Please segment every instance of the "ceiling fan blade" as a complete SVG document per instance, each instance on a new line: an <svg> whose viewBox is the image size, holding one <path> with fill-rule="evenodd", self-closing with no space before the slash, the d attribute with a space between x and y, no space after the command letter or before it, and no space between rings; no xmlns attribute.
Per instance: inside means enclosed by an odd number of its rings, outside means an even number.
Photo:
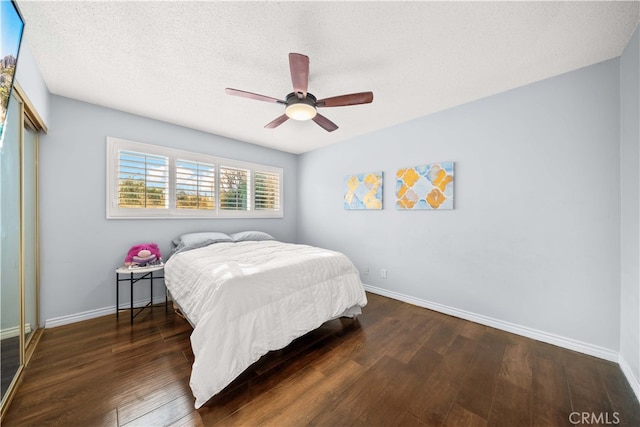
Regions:
<svg viewBox="0 0 640 427"><path fill-rule="evenodd" d="M316 115L312 120L327 131L331 132L335 130L339 127L334 123L325 117L320 114L316 114Z"/></svg>
<svg viewBox="0 0 640 427"><path fill-rule="evenodd" d="M308 56L296 53L289 53L290 72L294 90L298 98L302 99L306 97L308 84L309 72L309 60Z"/></svg>
<svg viewBox="0 0 640 427"><path fill-rule="evenodd" d="M225 88L225 92L230 95L232 95L247 98L261 101L279 103L286 104L286 102L275 98L262 95L249 92L236 89L229 88Z"/></svg>
<svg viewBox="0 0 640 427"><path fill-rule="evenodd" d="M373 92L360 92L362 93L357 93L338 96L322 99L317 101L317 107L333 107L355 105L370 103L373 101Z"/></svg>
<svg viewBox="0 0 640 427"><path fill-rule="evenodd" d="M263 127L271 129L277 127L283 123L288 120L289 117L285 114L283 114L272 121Z"/></svg>

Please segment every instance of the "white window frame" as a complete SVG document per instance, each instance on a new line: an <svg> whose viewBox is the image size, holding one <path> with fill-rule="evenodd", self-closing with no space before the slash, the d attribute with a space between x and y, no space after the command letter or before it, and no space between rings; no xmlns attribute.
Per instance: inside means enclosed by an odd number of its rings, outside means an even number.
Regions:
<svg viewBox="0 0 640 427"><path fill-rule="evenodd" d="M283 192L284 172L282 168L230 159L133 141L112 137L107 137L106 144L106 157L107 161L106 170L106 219L198 218L284 218L284 201ZM169 202L167 208L122 208L118 206L118 200L119 178L118 171L120 151L131 151L151 155L168 157L169 161L169 179L168 198ZM215 165L215 210L181 209L176 208L176 159L191 161L197 161ZM220 184L219 175L221 166L250 170L250 179L249 194L250 206L248 210L241 211L225 210L220 209ZM271 210L255 209L255 175L256 171L279 175L279 198L278 209Z"/></svg>

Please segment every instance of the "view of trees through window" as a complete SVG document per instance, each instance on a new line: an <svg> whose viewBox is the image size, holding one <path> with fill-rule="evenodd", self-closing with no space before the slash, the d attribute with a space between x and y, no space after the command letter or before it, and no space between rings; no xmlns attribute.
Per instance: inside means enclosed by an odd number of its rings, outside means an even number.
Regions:
<svg viewBox="0 0 640 427"><path fill-rule="evenodd" d="M255 177L255 210L275 210L279 209L279 201L280 197L279 190L279 175L270 173L256 172Z"/></svg>
<svg viewBox="0 0 640 427"><path fill-rule="evenodd" d="M122 151L120 155L119 170L119 207L136 208L166 208L168 204L168 158L160 156L147 155L133 152Z"/></svg>
<svg viewBox="0 0 640 427"><path fill-rule="evenodd" d="M176 207L179 209L192 209L215 210L215 165L178 159L176 162Z"/></svg>
<svg viewBox="0 0 640 427"><path fill-rule="evenodd" d="M250 171L246 170L227 167L221 167L220 172L220 210L248 210L250 207L250 202L248 199L248 189L250 185L249 176Z"/></svg>
<svg viewBox="0 0 640 427"><path fill-rule="evenodd" d="M175 166L175 208L182 210L203 210L216 211L216 196L219 196L219 209L225 211L276 210L280 209L280 175L276 173L254 171L237 167L221 166L218 175L219 182L216 186L216 164L180 159L174 160ZM118 208L145 208L167 209L169 205L169 157L121 150L118 156ZM253 199L250 190L254 180Z"/></svg>
<svg viewBox="0 0 640 427"><path fill-rule="evenodd" d="M144 181L129 179L120 180L120 192L119 207L134 208L166 208L167 204L167 197L165 189L163 188L146 185Z"/></svg>

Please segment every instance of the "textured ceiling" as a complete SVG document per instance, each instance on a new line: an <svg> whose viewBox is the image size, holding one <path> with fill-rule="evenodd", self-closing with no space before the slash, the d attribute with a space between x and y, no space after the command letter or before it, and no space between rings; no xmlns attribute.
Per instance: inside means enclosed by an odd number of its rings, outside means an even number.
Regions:
<svg viewBox="0 0 640 427"><path fill-rule="evenodd" d="M25 37L32 49L46 83L52 93L294 153L308 151L467 102L619 56L640 19L640 2L293 2L77 1L17 1L26 22ZM309 91L320 98L362 91L374 91L373 104L322 109L322 113L340 127L329 134L314 123L289 121L275 129L263 129L264 125L283 113L283 106L225 95L226 86L283 99L292 90L288 62L288 52L304 53L310 57Z"/></svg>

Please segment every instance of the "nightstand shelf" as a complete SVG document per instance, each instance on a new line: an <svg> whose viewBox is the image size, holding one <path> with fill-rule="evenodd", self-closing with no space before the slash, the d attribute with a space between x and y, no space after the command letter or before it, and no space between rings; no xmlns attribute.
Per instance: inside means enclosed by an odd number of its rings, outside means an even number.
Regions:
<svg viewBox="0 0 640 427"><path fill-rule="evenodd" d="M119 318L120 311L126 310L130 310L130 319L132 325L133 319L147 307L153 307L153 281L159 279L164 279L164 275L154 275L154 271L157 274L164 269L164 264L145 267L130 268L127 266L122 266L116 269L116 317ZM144 279L148 280L150 289L150 302L143 306L134 307L133 294L134 285ZM120 309L119 298L120 294L119 290L121 282L128 282L130 289L130 308ZM168 301L168 296L165 289L165 312L167 311ZM120 277L122 275L127 277ZM133 312L137 309L137 312Z"/></svg>

